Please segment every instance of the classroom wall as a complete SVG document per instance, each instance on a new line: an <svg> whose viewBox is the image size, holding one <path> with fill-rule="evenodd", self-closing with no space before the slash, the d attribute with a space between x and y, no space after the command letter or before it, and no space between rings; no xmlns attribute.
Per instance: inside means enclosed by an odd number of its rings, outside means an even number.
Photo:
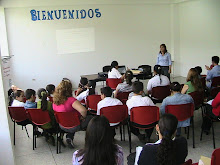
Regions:
<svg viewBox="0 0 220 165"><path fill-rule="evenodd" d="M203 74L206 74L205 65L211 65L211 56L219 56L220 48L220 29L219 31L220 23L220 0L196 0L196 1L192 1L181 3L179 5L179 16L180 24L179 22L180 32L180 54L176 54L180 70L180 75L186 76L190 68L199 65L203 68Z"/></svg>
<svg viewBox="0 0 220 165"><path fill-rule="evenodd" d="M99 73L104 65L109 65L113 60L117 60L119 64L123 64L130 68L136 68L140 65L144 64L155 65L160 43L166 43L169 50L171 50L171 8L169 3L161 3L137 4L128 5L124 4L120 4L116 5L112 4L80 5L65 6L65 5L57 7L53 6L43 7L9 7L5 9L6 21L7 29L8 33L9 47L10 54L15 56L11 59L12 69L12 79L14 84L23 89L32 88L37 89L41 87L45 87L48 83L52 83L56 85L60 82L63 77L68 77L73 81L73 85L76 87L79 81L81 75ZM56 38L55 31L61 29L71 29L81 27L95 27L95 44L96 49L94 52L59 55L56 54ZM87 10L91 8L93 9L98 8L103 15L99 18L89 19L41 21L31 21L30 10L34 9L39 10L70 9L83 9Z"/></svg>

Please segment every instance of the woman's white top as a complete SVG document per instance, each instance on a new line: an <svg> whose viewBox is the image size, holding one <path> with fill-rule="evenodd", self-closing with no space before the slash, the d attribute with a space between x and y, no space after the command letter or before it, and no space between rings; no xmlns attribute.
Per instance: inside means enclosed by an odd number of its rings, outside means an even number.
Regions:
<svg viewBox="0 0 220 165"><path fill-rule="evenodd" d="M121 74L117 69L113 68L112 68L112 70L108 72L108 78L115 78L119 79L123 76Z"/></svg>
<svg viewBox="0 0 220 165"><path fill-rule="evenodd" d="M148 81L147 90L148 91L152 91L153 86L154 87L161 86L165 86L170 85L170 82L167 76L162 75L158 76L160 75L156 75Z"/></svg>

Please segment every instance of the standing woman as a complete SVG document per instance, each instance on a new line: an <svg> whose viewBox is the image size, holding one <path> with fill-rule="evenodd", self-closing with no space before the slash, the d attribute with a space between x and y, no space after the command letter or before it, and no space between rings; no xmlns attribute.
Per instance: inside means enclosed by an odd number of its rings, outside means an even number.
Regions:
<svg viewBox="0 0 220 165"><path fill-rule="evenodd" d="M169 52L168 52L165 44L161 44L160 47L160 51L157 58L157 64L155 65L160 65L162 69L162 74L166 76L170 79L171 67L172 63L171 60L171 56Z"/></svg>

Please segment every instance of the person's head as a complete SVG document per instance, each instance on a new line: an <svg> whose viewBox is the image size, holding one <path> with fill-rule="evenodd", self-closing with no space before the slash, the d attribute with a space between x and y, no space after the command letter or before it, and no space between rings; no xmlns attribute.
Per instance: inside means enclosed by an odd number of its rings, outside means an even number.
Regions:
<svg viewBox="0 0 220 165"><path fill-rule="evenodd" d="M112 165L116 164L116 158L115 160L117 150L116 146L113 142L112 130L109 123L108 119L104 116L95 116L89 123L86 132L85 141L85 145L83 149L78 152L77 157L83 156L82 165L94 164L101 165Z"/></svg>
<svg viewBox="0 0 220 165"><path fill-rule="evenodd" d="M47 91L43 88L39 88L41 89L38 89L37 93L38 97L41 101L41 109L44 110L42 111L47 110L47 95L48 97Z"/></svg>
<svg viewBox="0 0 220 165"><path fill-rule="evenodd" d="M71 80L67 78L63 78L62 81L70 81L71 83Z"/></svg>
<svg viewBox="0 0 220 165"><path fill-rule="evenodd" d="M127 84L132 85L133 73L130 71L126 71L125 75L125 79Z"/></svg>
<svg viewBox="0 0 220 165"><path fill-rule="evenodd" d="M177 82L173 82L170 84L170 88L171 92L174 92L172 93L176 92L180 92L181 90L181 85Z"/></svg>
<svg viewBox="0 0 220 165"><path fill-rule="evenodd" d="M27 89L25 92L25 96L28 101L35 102L36 98L36 94L35 90L31 89Z"/></svg>
<svg viewBox="0 0 220 165"><path fill-rule="evenodd" d="M109 87L104 87L102 88L101 89L101 99L104 99L106 97L111 97L112 95L112 89Z"/></svg>
<svg viewBox="0 0 220 165"><path fill-rule="evenodd" d="M63 81L57 86L55 90L53 99L54 103L54 104L59 105L63 104L68 98L68 97L72 97L73 96L72 93L72 83L69 81L63 80L65 81Z"/></svg>
<svg viewBox="0 0 220 165"><path fill-rule="evenodd" d="M46 89L49 95L53 94L55 90L55 85L51 84L48 84L46 87Z"/></svg>
<svg viewBox="0 0 220 165"><path fill-rule="evenodd" d="M118 62L117 61L113 61L111 64L111 68L115 68L118 69Z"/></svg>
<svg viewBox="0 0 220 165"><path fill-rule="evenodd" d="M11 90L12 88L13 92L17 90L17 86L13 85L11 85Z"/></svg>
<svg viewBox="0 0 220 165"><path fill-rule="evenodd" d="M175 148L175 144L172 139L175 134L177 127L178 121L176 117L174 115L170 114L164 114L160 119L158 124L156 126L156 130L158 133L161 140L161 142L159 146L158 145L157 160L158 164L169 165L176 165L176 159Z"/></svg>
<svg viewBox="0 0 220 165"><path fill-rule="evenodd" d="M217 56L213 56L212 59L212 65L215 65L213 66L218 65L219 61L219 57Z"/></svg>
<svg viewBox="0 0 220 165"><path fill-rule="evenodd" d="M161 52L166 53L167 51L167 49L165 44L161 44L160 47L160 53L163 53Z"/></svg>
<svg viewBox="0 0 220 165"><path fill-rule="evenodd" d="M186 80L188 81L186 82L191 81L192 84L195 89L195 91L201 91L202 89L202 85L198 75L198 73L195 68L191 68L188 73L187 78Z"/></svg>
<svg viewBox="0 0 220 165"><path fill-rule="evenodd" d="M80 80L79 88L80 87L81 88L85 88L86 85L88 85L88 79L84 77L83 76Z"/></svg>
<svg viewBox="0 0 220 165"><path fill-rule="evenodd" d="M143 92L143 83L139 81L136 81L132 83L132 91L135 93L133 94L141 95Z"/></svg>
<svg viewBox="0 0 220 165"><path fill-rule="evenodd" d="M195 68L199 76L200 74L201 76L202 70L203 69L199 66L196 66Z"/></svg>
<svg viewBox="0 0 220 165"><path fill-rule="evenodd" d="M24 101L24 91L20 90L18 90L14 92L14 98L19 101L22 102Z"/></svg>
<svg viewBox="0 0 220 165"><path fill-rule="evenodd" d="M162 69L160 65L155 65L154 68L154 75L158 75L156 74L161 75L162 71Z"/></svg>

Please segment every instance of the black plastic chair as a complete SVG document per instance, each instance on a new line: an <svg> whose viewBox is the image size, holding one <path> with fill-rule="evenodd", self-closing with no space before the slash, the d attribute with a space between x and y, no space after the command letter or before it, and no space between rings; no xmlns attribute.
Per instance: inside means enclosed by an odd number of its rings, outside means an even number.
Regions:
<svg viewBox="0 0 220 165"><path fill-rule="evenodd" d="M136 80L144 80L152 78L152 74L151 67L150 65L141 65L137 68L140 69L142 69L143 70L141 74L139 76L138 74L136 78L138 79Z"/></svg>
<svg viewBox="0 0 220 165"><path fill-rule="evenodd" d="M103 67L103 72L109 72L109 71L111 68L111 66L109 65L107 65Z"/></svg>

